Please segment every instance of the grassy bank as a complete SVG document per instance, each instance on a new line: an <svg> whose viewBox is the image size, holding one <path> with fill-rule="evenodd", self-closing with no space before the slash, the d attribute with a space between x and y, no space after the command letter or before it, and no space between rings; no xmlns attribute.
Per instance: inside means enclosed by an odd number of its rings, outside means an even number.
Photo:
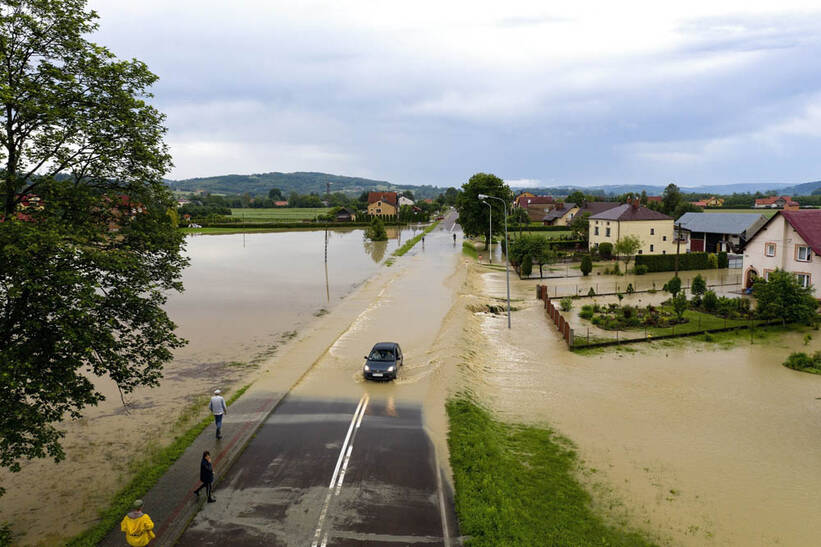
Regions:
<svg viewBox="0 0 821 547"><path fill-rule="evenodd" d="M96 525L68 541L66 545L73 547L90 547L98 544L131 508L133 500L142 498L156 483L168 469L184 452L206 427L212 423L213 419L210 415L189 428L169 445L163 448L152 446L147 447L148 456L133 465L131 469L132 479L114 497L110 504L100 512L100 519ZM199 413L205 404L198 402L182 412L177 423L184 423ZM250 383L236 391L228 400L229 405L238 399L250 386Z"/></svg>
<svg viewBox="0 0 821 547"><path fill-rule="evenodd" d="M249 222L295 221L302 220L311 220L320 215L327 214L330 208L286 208L237 208L231 209L231 217L242 219Z"/></svg>
<svg viewBox="0 0 821 547"><path fill-rule="evenodd" d="M393 252L393 256L402 256L406 253L415 245L427 234L431 232L438 225L440 221L436 221L429 226L421 233L414 237L409 240L399 248Z"/></svg>
<svg viewBox="0 0 821 547"><path fill-rule="evenodd" d="M591 497L576 478L577 458L569 442L547 429L502 423L466 397L460 396L448 401L447 408L450 424L448 439L456 489L456 508L463 536L471 538L467 545L482 546L588 545L631 546L654 545L639 533L609 524L592 510Z"/></svg>
<svg viewBox="0 0 821 547"><path fill-rule="evenodd" d="M472 242L468 241L463 241L462 246L462 253L476 260L478 260L478 252L476 248Z"/></svg>

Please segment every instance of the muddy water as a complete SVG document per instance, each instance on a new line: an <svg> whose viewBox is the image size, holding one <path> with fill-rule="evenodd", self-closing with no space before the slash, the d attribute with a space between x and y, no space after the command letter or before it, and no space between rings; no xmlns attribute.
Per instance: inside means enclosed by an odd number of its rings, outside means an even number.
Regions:
<svg viewBox="0 0 821 547"><path fill-rule="evenodd" d="M95 523L98 509L107 505L115 491L130 477L129 464L184 430L187 422L175 423L183 409L193 404L205 410L207 395L216 386L230 389L244 384L261 371L248 364L267 361L283 343L337 305L340 300L380 269L382 260L420 229L388 230L390 241L374 243L363 241L362 230L345 230L190 237L187 250L192 262L182 275L186 293L170 297L167 310L191 344L176 353L174 362L167 364L161 387L139 390L127 398L128 409L123 408L114 385L101 379L96 385L109 398L98 407L87 410L82 420L65 424L66 461L56 465L46 460L29 462L19 474L3 474L0 482L8 491L0 500L0 522L11 522L21 544L53 545ZM65 507L71 507L72 519L68 523L63 517Z"/></svg>
<svg viewBox="0 0 821 547"><path fill-rule="evenodd" d="M798 335L722 351L694 341L685 346L641 346L637 352L609 352L593 356L570 354L534 299L532 282L513 281L513 293L523 309L513 314L513 330L507 330L505 318L491 314L469 314L466 319L461 382L507 418L534 423L548 423L576 443L588 469L587 477L601 506L634 525L648 529L665 543L680 545L816 545L821 534L821 457L821 377L794 372L780 365L796 347L811 351L821 348L821 335L804 348ZM481 269L470 274L474 293L485 296L464 301L495 301L504 294L504 276L497 272Z"/></svg>

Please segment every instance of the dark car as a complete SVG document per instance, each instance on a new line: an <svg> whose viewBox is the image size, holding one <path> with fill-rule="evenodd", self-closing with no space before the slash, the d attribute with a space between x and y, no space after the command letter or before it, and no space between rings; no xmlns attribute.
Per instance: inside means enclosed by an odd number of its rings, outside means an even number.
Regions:
<svg viewBox="0 0 821 547"><path fill-rule="evenodd" d="M366 361L363 368L363 374L366 379L396 379L399 367L403 365L403 356L399 344L392 342L382 342L374 345L369 355L365 357Z"/></svg>

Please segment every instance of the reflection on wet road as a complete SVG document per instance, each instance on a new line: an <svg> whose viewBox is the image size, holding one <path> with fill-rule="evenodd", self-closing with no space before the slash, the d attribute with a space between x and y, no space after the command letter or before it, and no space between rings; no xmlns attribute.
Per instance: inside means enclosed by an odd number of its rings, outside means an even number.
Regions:
<svg viewBox="0 0 821 547"><path fill-rule="evenodd" d="M452 238L454 214L395 264L379 294L339 336L324 355L269 418L216 490L217 503L206 505L183 536L181 545L410 545L447 545L455 527L452 504L443 483L436 449L426 432L425 407L436 366L429 356L443 320L454 301L454 292L448 284L461 251ZM379 341L398 341L403 348L405 363L396 382L385 383L363 382L362 375L363 356Z"/></svg>

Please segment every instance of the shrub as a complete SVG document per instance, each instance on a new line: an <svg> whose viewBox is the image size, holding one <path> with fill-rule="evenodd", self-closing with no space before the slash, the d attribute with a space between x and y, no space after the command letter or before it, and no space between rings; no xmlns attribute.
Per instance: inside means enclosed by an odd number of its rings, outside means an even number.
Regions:
<svg viewBox="0 0 821 547"><path fill-rule="evenodd" d="M714 291L708 289L705 293L702 300L702 304L705 310L709 312L714 312L718 307L719 301Z"/></svg>
<svg viewBox="0 0 821 547"><path fill-rule="evenodd" d="M618 262L616 263L615 263L611 271L612 274L615 275L621 275L621 272L620 267Z"/></svg>
<svg viewBox="0 0 821 547"><path fill-rule="evenodd" d="M579 317L589 320L593 318L594 314L593 306L589 305L585 305L585 307L584 305L579 313Z"/></svg>
<svg viewBox="0 0 821 547"><path fill-rule="evenodd" d="M610 242L605 242L598 245L598 251L600 255L603 259L608 259L612 258L613 246Z"/></svg>
<svg viewBox="0 0 821 547"><path fill-rule="evenodd" d="M809 370L821 370L821 352L816 352L811 356L802 352L791 353L783 365L792 369L800 371Z"/></svg>
<svg viewBox="0 0 821 547"><path fill-rule="evenodd" d="M633 286L632 283L629 283L626 289L626 292L629 294L633 294L635 291Z"/></svg>
<svg viewBox="0 0 821 547"><path fill-rule="evenodd" d="M695 295L691 298L690 302L692 307L696 308L700 308L702 304L702 297L699 295Z"/></svg>
<svg viewBox="0 0 821 547"><path fill-rule="evenodd" d="M635 261L636 267L643 265L647 267L649 272L675 271L676 254L655 255L657 254L636 255ZM679 271L706 269L716 268L710 264L707 253L696 253L686 253L678 255ZM718 266L727 268L721 264L728 264L728 260L725 255L726 262L720 261Z"/></svg>
<svg viewBox="0 0 821 547"><path fill-rule="evenodd" d="M681 280L678 276L674 276L664 285L663 290L669 293L674 297L676 296L681 289Z"/></svg>
<svg viewBox="0 0 821 547"><path fill-rule="evenodd" d="M648 268L647 266L642 264L643 265L636 265L634 269L634 273L637 275L643 275L647 273L648 272Z"/></svg>
<svg viewBox="0 0 821 547"><path fill-rule="evenodd" d="M528 277L532 274L532 260L529 255L525 255L522 260L520 267L521 276Z"/></svg>
<svg viewBox="0 0 821 547"><path fill-rule="evenodd" d="M621 311L624 318L628 319L632 317L633 317L635 310L632 306L624 306Z"/></svg>
<svg viewBox="0 0 821 547"><path fill-rule="evenodd" d="M718 267L718 260L717 256L713 253L708 254L708 263L710 268L717 269Z"/></svg>
<svg viewBox="0 0 821 547"><path fill-rule="evenodd" d="M599 315L597 315L593 317L591 322L595 325L597 326L601 326L604 321L603 316Z"/></svg>
<svg viewBox="0 0 821 547"><path fill-rule="evenodd" d="M683 315L687 308L688 303L684 292L679 292L672 300L672 302L675 313L679 321L682 319Z"/></svg>
<svg viewBox="0 0 821 547"><path fill-rule="evenodd" d="M699 274L691 281L691 290L692 294L697 295L703 295L707 289L707 285L705 279Z"/></svg>
<svg viewBox="0 0 821 547"><path fill-rule="evenodd" d="M705 333L703 338L705 342L712 342L714 341L714 337L709 333Z"/></svg>
<svg viewBox="0 0 821 547"><path fill-rule="evenodd" d="M560 306L562 310L563 311L567 312L571 310L573 306L573 303L571 298L567 297L560 299Z"/></svg>
<svg viewBox="0 0 821 547"><path fill-rule="evenodd" d="M580 269L583 275L586 276L592 271L592 261L590 256L584 256L581 262Z"/></svg>
<svg viewBox="0 0 821 547"><path fill-rule="evenodd" d="M620 303L623 300L624 296L622 293L617 293L616 295Z"/></svg>
<svg viewBox="0 0 821 547"><path fill-rule="evenodd" d="M595 291L593 287L591 287L588 292L588 296L590 296L591 297L596 295Z"/></svg>
<svg viewBox="0 0 821 547"><path fill-rule="evenodd" d="M809 343L812 339L812 335L808 333L803 337L803 342L805 346L809 344Z"/></svg>
<svg viewBox="0 0 821 547"><path fill-rule="evenodd" d="M737 309L741 314L745 315L749 315L751 311L751 300L744 298L739 298L735 300L737 304Z"/></svg>

